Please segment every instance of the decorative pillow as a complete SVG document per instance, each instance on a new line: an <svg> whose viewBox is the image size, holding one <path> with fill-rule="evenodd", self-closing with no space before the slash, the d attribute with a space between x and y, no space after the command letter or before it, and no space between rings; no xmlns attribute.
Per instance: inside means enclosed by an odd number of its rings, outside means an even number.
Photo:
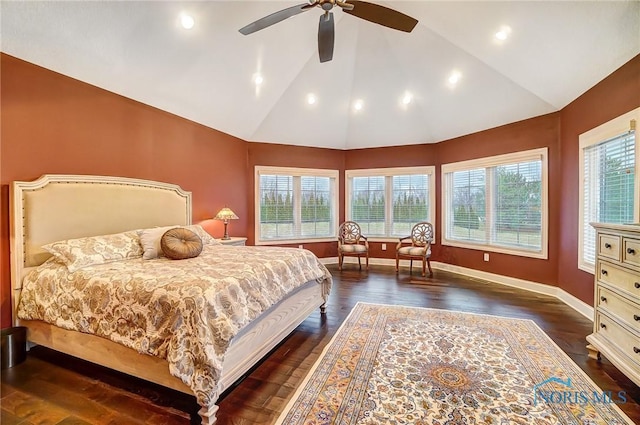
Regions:
<svg viewBox="0 0 640 425"><path fill-rule="evenodd" d="M165 256L171 259L178 260L196 257L201 253L203 246L201 238L192 231L185 228L174 228L165 232L161 238L161 249Z"/></svg>
<svg viewBox="0 0 640 425"><path fill-rule="evenodd" d="M146 229L139 230L140 242L143 249L143 259L147 260L157 258L164 255L161 248L161 239L166 231L177 227L181 228L185 228L190 230L200 237L203 245L209 245L220 244L214 238L199 225L181 226L176 225L172 226L168 226Z"/></svg>
<svg viewBox="0 0 640 425"><path fill-rule="evenodd" d="M42 248L51 253L60 262L66 265L67 268L71 273L85 267L123 260L142 257L143 252L137 231L130 231L121 233L80 238L60 241L45 245Z"/></svg>

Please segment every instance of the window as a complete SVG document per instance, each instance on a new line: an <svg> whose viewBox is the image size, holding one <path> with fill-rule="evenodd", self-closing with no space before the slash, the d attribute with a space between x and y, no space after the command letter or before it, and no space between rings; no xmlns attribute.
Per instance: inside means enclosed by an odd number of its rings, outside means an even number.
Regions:
<svg viewBox="0 0 640 425"><path fill-rule="evenodd" d="M256 182L256 243L259 244L333 240L337 237L338 197L338 171L259 166L255 168Z"/></svg>
<svg viewBox="0 0 640 425"><path fill-rule="evenodd" d="M595 229L589 224L593 222L620 223L638 222L638 202L640 195L637 170L639 161L636 153L638 146L635 129L635 124L640 117L640 107L579 136L580 146L579 156L580 172L580 203L578 268L594 274L596 245Z"/></svg>
<svg viewBox="0 0 640 425"><path fill-rule="evenodd" d="M442 165L443 183L442 188L443 196L443 244L547 259L547 148Z"/></svg>
<svg viewBox="0 0 640 425"><path fill-rule="evenodd" d="M435 218L435 183L433 177L434 167L412 167L377 169L346 170L347 185L346 192L346 219L355 221L361 226L363 234L369 237L384 239L408 236L413 225L421 221L433 222Z"/></svg>

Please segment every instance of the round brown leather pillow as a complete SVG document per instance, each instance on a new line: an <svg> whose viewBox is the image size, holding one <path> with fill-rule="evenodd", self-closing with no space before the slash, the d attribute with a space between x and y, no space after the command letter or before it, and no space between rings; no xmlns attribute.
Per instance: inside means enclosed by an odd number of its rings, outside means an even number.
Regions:
<svg viewBox="0 0 640 425"><path fill-rule="evenodd" d="M165 256L171 259L178 260L196 257L202 252L202 241L199 236L190 230L183 228L174 228L165 232L161 238L161 248Z"/></svg>

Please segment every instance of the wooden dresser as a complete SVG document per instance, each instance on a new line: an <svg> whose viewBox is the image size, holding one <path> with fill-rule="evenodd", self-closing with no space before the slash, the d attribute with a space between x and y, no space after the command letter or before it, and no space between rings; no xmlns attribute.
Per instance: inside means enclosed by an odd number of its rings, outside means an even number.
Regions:
<svg viewBox="0 0 640 425"><path fill-rule="evenodd" d="M599 359L602 354L635 383L640 385L640 226L593 223L596 233L596 250L594 321L594 331L587 338L590 357Z"/></svg>

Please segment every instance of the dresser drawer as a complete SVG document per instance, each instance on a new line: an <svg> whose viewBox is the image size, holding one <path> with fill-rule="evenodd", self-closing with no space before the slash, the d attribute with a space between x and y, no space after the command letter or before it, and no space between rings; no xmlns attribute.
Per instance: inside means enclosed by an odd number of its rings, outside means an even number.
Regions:
<svg viewBox="0 0 640 425"><path fill-rule="evenodd" d="M640 333L640 305L631 302L606 288L599 285L597 291L597 307L602 310L606 311L610 315L617 317L630 327Z"/></svg>
<svg viewBox="0 0 640 425"><path fill-rule="evenodd" d="M596 278L600 281L622 290L630 294L634 298L640 298L640 273L636 272L602 261L598 261L596 272L597 274Z"/></svg>
<svg viewBox="0 0 640 425"><path fill-rule="evenodd" d="M604 234L599 234L599 252L598 250L600 256L609 258L617 261L621 261L620 252L620 240L621 240L619 236Z"/></svg>
<svg viewBox="0 0 640 425"><path fill-rule="evenodd" d="M596 313L596 320L597 334L598 334L606 338L619 351L625 355L635 363L636 367L640 366L640 337L625 329L623 327L607 316L600 313Z"/></svg>
<svg viewBox="0 0 640 425"><path fill-rule="evenodd" d="M623 238L623 242L622 259L623 263L625 263L640 267L640 240L636 239L628 238Z"/></svg>

